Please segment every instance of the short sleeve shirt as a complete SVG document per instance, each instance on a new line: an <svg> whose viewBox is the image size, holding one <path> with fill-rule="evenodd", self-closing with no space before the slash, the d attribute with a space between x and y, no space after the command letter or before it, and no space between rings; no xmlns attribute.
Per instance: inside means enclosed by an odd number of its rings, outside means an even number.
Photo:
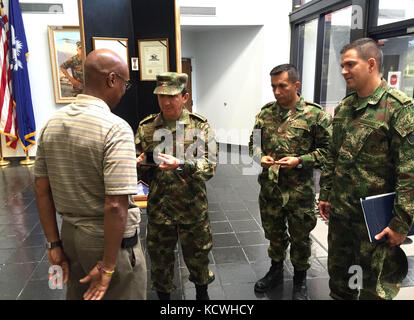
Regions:
<svg viewBox="0 0 414 320"><path fill-rule="evenodd" d="M56 112L42 129L39 135L35 169L35 177L49 177L54 202L57 212L62 214L64 220L82 228L88 233L103 235L104 211L105 195L131 195L137 192L137 180L135 147L132 129L125 121L112 113L104 101L91 96L80 94L73 103ZM140 218L139 208L135 206L131 196L125 236L132 236L138 226Z"/></svg>

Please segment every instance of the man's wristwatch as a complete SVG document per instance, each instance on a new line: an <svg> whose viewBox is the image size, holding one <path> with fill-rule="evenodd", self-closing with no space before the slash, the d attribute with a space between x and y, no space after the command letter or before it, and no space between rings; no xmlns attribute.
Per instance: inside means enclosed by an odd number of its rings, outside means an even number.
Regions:
<svg viewBox="0 0 414 320"><path fill-rule="evenodd" d="M48 249L52 249L56 247L62 247L62 241L60 240L53 242L47 242L46 244L46 248Z"/></svg>
<svg viewBox="0 0 414 320"><path fill-rule="evenodd" d="M299 161L298 166L297 164L296 168L301 169L303 167L302 163L302 159L299 155L299 157L297 157Z"/></svg>
<svg viewBox="0 0 414 320"><path fill-rule="evenodd" d="M177 169L176 170L176 171L181 172L184 170L184 160L179 160L179 165Z"/></svg>

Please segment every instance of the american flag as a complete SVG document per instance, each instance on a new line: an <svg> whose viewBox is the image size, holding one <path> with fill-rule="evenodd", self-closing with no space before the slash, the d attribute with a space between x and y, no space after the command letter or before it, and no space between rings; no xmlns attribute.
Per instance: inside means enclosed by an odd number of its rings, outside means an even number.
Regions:
<svg viewBox="0 0 414 320"><path fill-rule="evenodd" d="M9 59L9 25L7 16L3 11L3 3L1 2L0 12L1 11L0 27L1 31L0 48L0 73L1 77L0 82L0 133L6 136L6 145L16 150L17 142L17 122L16 111L13 102L12 96L11 73Z"/></svg>

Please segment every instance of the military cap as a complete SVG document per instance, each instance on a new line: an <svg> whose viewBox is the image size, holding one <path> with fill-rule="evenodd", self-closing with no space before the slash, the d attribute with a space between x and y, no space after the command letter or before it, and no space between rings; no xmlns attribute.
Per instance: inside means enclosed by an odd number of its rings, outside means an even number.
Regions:
<svg viewBox="0 0 414 320"><path fill-rule="evenodd" d="M187 85L188 78L187 74L183 73L168 72L157 75L157 85L153 93L155 94L170 95L175 95L181 93Z"/></svg>

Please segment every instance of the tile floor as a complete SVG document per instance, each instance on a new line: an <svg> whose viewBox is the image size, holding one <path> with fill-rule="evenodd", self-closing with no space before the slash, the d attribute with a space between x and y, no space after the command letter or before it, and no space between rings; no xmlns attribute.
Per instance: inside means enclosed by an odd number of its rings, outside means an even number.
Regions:
<svg viewBox="0 0 414 320"><path fill-rule="evenodd" d="M293 268L288 258L285 262L284 283L265 294L256 294L253 289L254 283L266 273L270 264L267 254L268 241L264 237L257 200L259 189L256 175L243 175L242 170L247 166L240 164L222 164L218 166L216 175L207 184L209 203L209 210L213 234L214 245L210 255L211 270L216 274L216 279L209 287L210 298L216 300L291 300ZM10 165L0 170L0 300L29 300L33 299L48 300L58 300L65 299L65 288L52 290L48 286L48 263L44 247L45 238L39 222L34 194L33 175L33 167L21 167L16 159ZM311 299L318 300L329 300L327 264L327 224L318 218L318 223L312 234L313 241L311 262L312 266L308 273L308 286ZM188 279L188 272L183 261L180 248L176 252L176 266L175 283L177 287L171 297L176 300L195 300L195 287ZM409 274L397 299L414 299L414 245L402 245L409 258ZM141 238L145 249L146 211L142 212ZM148 288L148 300L157 300L155 292ZM239 154L230 154L235 160ZM146 254L148 268L151 262Z"/></svg>

